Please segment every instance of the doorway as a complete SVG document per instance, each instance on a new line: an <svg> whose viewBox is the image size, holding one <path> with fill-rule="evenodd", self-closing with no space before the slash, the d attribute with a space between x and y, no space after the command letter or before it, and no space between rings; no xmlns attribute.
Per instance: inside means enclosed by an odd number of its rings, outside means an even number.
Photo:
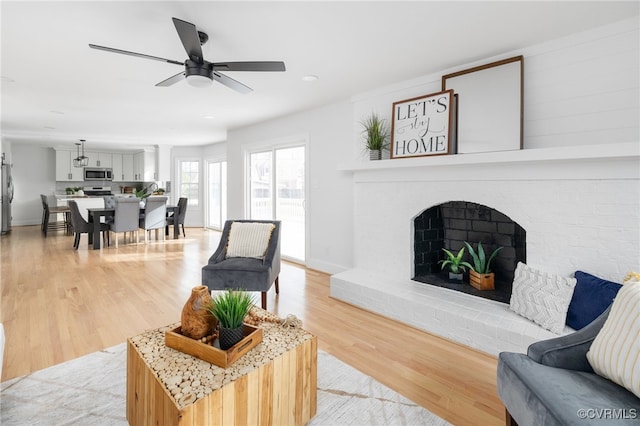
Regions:
<svg viewBox="0 0 640 426"><path fill-rule="evenodd" d="M275 220L281 220L281 253L284 257L304 264L306 256L305 250L306 238L305 216L306 170L306 149L304 145L278 147L249 154L249 215L250 219Z"/></svg>
<svg viewBox="0 0 640 426"><path fill-rule="evenodd" d="M224 224L227 218L227 161L207 161L207 200L206 227L217 230L222 230Z"/></svg>

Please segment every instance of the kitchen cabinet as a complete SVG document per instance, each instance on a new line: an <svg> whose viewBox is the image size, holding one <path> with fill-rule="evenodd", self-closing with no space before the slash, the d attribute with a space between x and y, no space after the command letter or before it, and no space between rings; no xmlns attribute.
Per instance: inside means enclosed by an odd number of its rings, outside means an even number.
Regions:
<svg viewBox="0 0 640 426"><path fill-rule="evenodd" d="M134 176L134 154L120 153L113 153L112 156L113 182L131 182L135 181Z"/></svg>
<svg viewBox="0 0 640 426"><path fill-rule="evenodd" d="M146 182L157 180L157 177L155 163L155 152L143 151L134 154L133 159L134 181Z"/></svg>
<svg viewBox="0 0 640 426"><path fill-rule="evenodd" d="M128 182L134 181L134 154L122 154L123 181Z"/></svg>
<svg viewBox="0 0 640 426"><path fill-rule="evenodd" d="M96 167L109 168L113 167L112 164L112 153L101 152L95 151L85 151L85 156L89 157L89 162L88 167Z"/></svg>
<svg viewBox="0 0 640 426"><path fill-rule="evenodd" d="M88 167L92 167L113 168L113 181L118 182L149 182L158 180L157 176L156 157L155 151L148 150L134 153L116 152L85 151L85 156L89 157L89 162ZM77 168L73 166L73 159L77 157L77 152L63 149L56 149L56 181L83 181L84 177L83 168Z"/></svg>
<svg viewBox="0 0 640 426"><path fill-rule="evenodd" d="M112 153L112 159L113 181L118 182L124 181L123 166L123 159L122 161L123 154L119 153Z"/></svg>
<svg viewBox="0 0 640 426"><path fill-rule="evenodd" d="M98 152L98 167L112 168L113 167L112 162L112 153Z"/></svg>
<svg viewBox="0 0 640 426"><path fill-rule="evenodd" d="M74 167L73 163L73 159L77 157L77 153L74 151L56 150L56 181L84 181L83 168Z"/></svg>

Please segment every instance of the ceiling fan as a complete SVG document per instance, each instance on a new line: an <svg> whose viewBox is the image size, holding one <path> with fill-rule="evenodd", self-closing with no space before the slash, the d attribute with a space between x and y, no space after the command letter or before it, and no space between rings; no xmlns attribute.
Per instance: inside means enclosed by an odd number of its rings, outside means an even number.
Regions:
<svg viewBox="0 0 640 426"><path fill-rule="evenodd" d="M186 78L187 82L196 87L205 87L210 85L214 80L228 87L241 93L251 93L251 88L223 74L218 71L251 71L264 72L285 71L285 64L281 61L256 61L234 62L209 62L204 59L201 46L208 42L208 34L197 30L194 24L175 18L171 18L189 58L182 62L154 56L102 46L89 44L90 48L116 53L134 56L184 66L184 71L170 77L156 84L156 86L163 87L170 86Z"/></svg>

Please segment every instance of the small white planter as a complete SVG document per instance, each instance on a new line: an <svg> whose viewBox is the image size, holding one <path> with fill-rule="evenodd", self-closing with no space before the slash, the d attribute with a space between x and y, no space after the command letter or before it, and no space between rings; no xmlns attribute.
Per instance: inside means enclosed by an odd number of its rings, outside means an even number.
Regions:
<svg viewBox="0 0 640 426"><path fill-rule="evenodd" d="M370 160L381 160L382 156L382 151L380 150L370 150L369 152L369 156Z"/></svg>

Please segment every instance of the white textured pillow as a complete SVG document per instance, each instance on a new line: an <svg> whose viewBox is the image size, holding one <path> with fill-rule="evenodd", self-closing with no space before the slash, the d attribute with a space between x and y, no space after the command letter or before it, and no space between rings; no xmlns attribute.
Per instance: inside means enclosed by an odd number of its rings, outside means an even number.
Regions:
<svg viewBox="0 0 640 426"><path fill-rule="evenodd" d="M510 302L510 309L522 316L557 334L561 334L564 328L568 309L577 280L574 278L562 277L542 272L519 262L515 271Z"/></svg>
<svg viewBox="0 0 640 426"><path fill-rule="evenodd" d="M622 287L615 298L609 315L602 328L597 335L587 353L587 359L596 373L624 387L640 398L640 282L630 282Z"/></svg>
<svg viewBox="0 0 640 426"><path fill-rule="evenodd" d="M242 257L263 258L267 249L270 238L275 225L271 223L245 222L233 222L230 229L226 257Z"/></svg>

